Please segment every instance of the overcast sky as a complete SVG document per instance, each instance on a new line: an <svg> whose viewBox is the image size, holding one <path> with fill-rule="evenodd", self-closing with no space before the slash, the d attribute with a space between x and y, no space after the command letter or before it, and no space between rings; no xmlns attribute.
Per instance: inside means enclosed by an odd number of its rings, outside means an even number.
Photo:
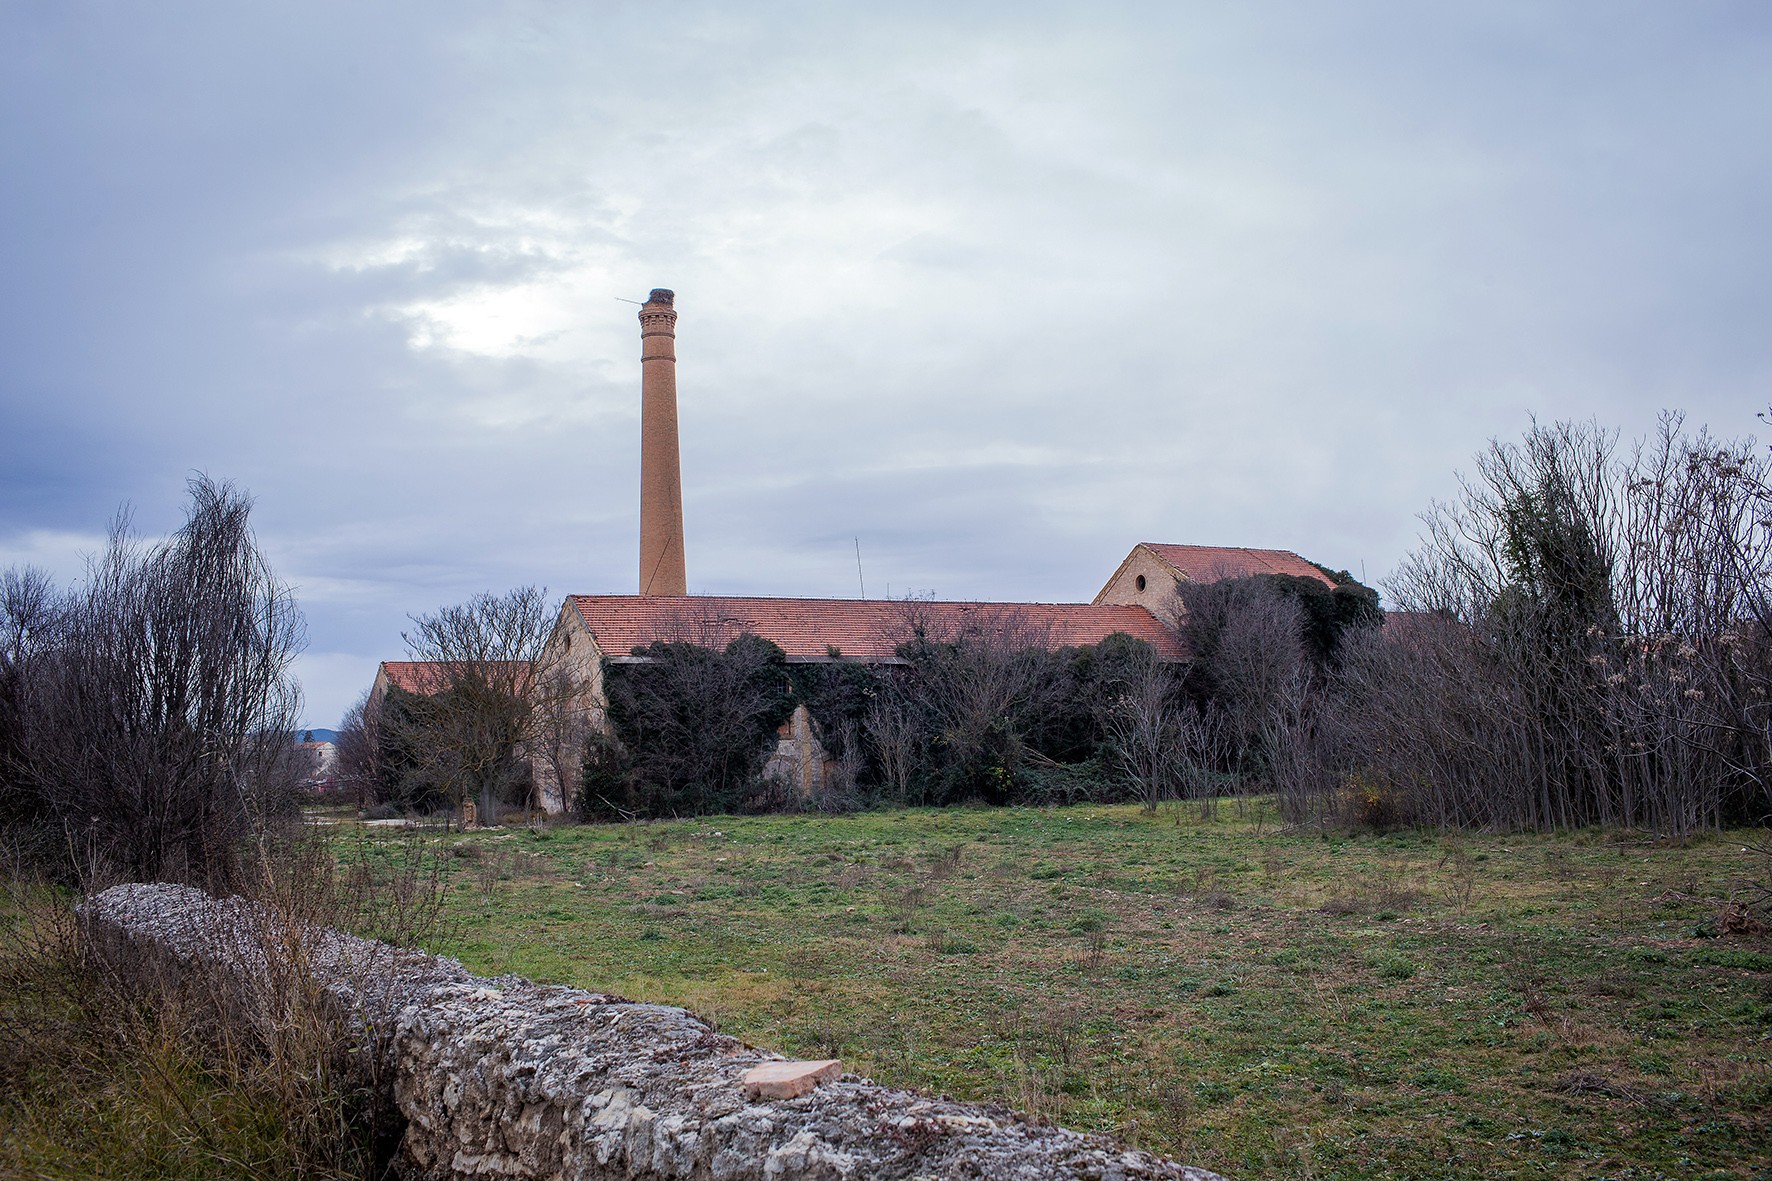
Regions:
<svg viewBox="0 0 1772 1181"><path fill-rule="evenodd" d="M855 596L859 537L869 594L1087 601L1137 540L1289 548L1377 583L1414 542L1418 514L1491 436L1516 437L1529 418L1595 417L1634 436L1670 406L1728 436L1753 432L1772 387L1772 5L1752 2L1035 4L526 3L80 4L0 1L0 566L30 561L72 581L122 501L150 533L176 526L191 473L232 478L256 495L259 536L307 611L307 724L329 726L400 645L407 614L527 582L564 592L631 592L637 581L638 328L633 305L654 285L676 289L688 575L692 592Z"/></svg>

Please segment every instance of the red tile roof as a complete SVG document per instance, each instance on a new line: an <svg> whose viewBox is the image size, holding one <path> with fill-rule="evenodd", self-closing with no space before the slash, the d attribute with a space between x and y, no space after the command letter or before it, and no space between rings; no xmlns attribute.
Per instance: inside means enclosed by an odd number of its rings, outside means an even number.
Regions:
<svg viewBox="0 0 1772 1181"><path fill-rule="evenodd" d="M410 693L427 694L439 691L447 682L447 664L440 662L384 661L381 665L389 684ZM487 663L515 666L521 666L527 663L522 661L487 662Z"/></svg>
<svg viewBox="0 0 1772 1181"><path fill-rule="evenodd" d="M1179 639L1144 607L1111 605L904 601L691 596L671 597L613 595L570 597L603 653L618 657L656 640L684 640L708 646L722 646L744 631L775 642L790 658L827 658L832 647L845 657L865 661L890 660L919 623L932 639L944 640L971 632L1004 634L1048 648L1095 643L1118 631L1151 643L1165 660L1185 659Z"/></svg>
<svg viewBox="0 0 1772 1181"><path fill-rule="evenodd" d="M1286 550L1184 545L1146 542L1141 544L1177 570L1190 581L1209 582L1225 578L1247 577L1259 574L1279 574L1314 578L1330 586L1334 585L1333 581L1314 565L1297 554Z"/></svg>
<svg viewBox="0 0 1772 1181"><path fill-rule="evenodd" d="M428 662L394 661L384 661L381 666L389 685L411 693L428 694L440 683L441 673L438 665Z"/></svg>

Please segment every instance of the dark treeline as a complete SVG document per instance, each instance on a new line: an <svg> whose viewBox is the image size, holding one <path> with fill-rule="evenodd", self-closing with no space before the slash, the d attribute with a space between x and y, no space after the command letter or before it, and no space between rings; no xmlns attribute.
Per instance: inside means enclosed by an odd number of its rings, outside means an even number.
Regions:
<svg viewBox="0 0 1772 1181"><path fill-rule="evenodd" d="M657 643L635 652L643 661L606 664L607 727L590 738L578 810L588 818L673 815L748 808L812 807L843 810L873 804L1042 803L1148 795L1150 757L1140 762L1137 733L1123 722L1133 697L1142 691L1165 720L1179 703L1180 682L1143 641L1117 634L1094 646L1051 649L1020 612L1009 610L976 620L962 632L943 632L908 602L898 664L789 663L773 643L744 634L722 648L686 641ZM781 725L804 703L832 764L821 789L806 799L767 766Z"/></svg>
<svg viewBox="0 0 1772 1181"><path fill-rule="evenodd" d="M302 619L288 590L269 570L249 528L250 499L229 485L202 478L191 481L187 522L164 542L144 544L121 515L82 584L59 590L43 573L26 568L6 571L0 644L0 814L10 857L69 881L112 876L189 882L212 889L230 885L239 874L244 838L258 820L290 811L302 769L292 755L291 735L300 699L288 667L304 641Z"/></svg>

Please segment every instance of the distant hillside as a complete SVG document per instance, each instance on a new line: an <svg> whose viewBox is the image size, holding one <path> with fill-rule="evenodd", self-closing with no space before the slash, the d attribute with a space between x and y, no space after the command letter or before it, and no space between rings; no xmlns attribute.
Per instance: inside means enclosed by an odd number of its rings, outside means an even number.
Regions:
<svg viewBox="0 0 1772 1181"><path fill-rule="evenodd" d="M294 734L296 741L337 742L337 732L330 729L314 728L297 730Z"/></svg>

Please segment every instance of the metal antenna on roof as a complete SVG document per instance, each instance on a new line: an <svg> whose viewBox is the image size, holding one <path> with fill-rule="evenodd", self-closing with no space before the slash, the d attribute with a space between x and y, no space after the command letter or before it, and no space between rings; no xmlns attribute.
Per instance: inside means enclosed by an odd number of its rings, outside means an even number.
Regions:
<svg viewBox="0 0 1772 1181"><path fill-rule="evenodd" d="M639 306L646 306L642 301L636 301L622 297L612 297L619 302L625 302Z"/></svg>
<svg viewBox="0 0 1772 1181"><path fill-rule="evenodd" d="M858 535L855 539L855 545L858 570L858 580L861 590L861 599L866 600L865 585L865 580L863 573L861 554L859 546L859 540Z"/></svg>

